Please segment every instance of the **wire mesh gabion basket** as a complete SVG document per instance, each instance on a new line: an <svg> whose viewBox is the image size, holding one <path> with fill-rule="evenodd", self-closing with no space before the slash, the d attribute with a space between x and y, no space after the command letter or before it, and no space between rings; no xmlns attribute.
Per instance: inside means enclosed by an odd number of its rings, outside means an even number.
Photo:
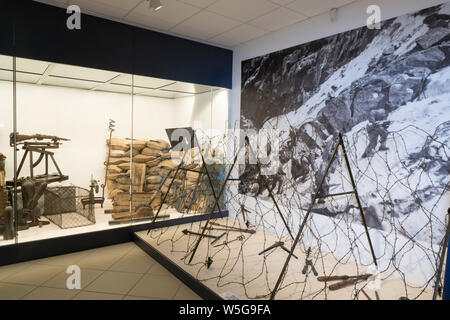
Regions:
<svg viewBox="0 0 450 320"><path fill-rule="evenodd" d="M89 205L83 206L83 199L89 199L89 190L75 186L59 186L57 187L50 187L45 191L44 198L44 216L53 223L62 229L66 229L80 227L95 224L95 212L93 204Z"/></svg>

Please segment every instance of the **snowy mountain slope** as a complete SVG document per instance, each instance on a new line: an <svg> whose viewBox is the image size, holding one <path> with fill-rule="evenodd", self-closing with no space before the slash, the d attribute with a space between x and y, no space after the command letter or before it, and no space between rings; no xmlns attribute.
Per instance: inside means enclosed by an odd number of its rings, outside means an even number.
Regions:
<svg viewBox="0 0 450 320"><path fill-rule="evenodd" d="M294 196L301 199L300 208L306 209L329 160L339 132L345 133L345 143L369 228L379 230L385 248L401 242L404 251L416 241L429 250L414 254L434 256L445 230L447 209L450 203L449 191L450 117L450 3L434 7L384 22L381 29L373 31L362 28L247 61L243 66L242 108L241 121L242 127L266 131L276 129L281 141L279 172L274 181L280 180L280 188L274 188L278 200L289 208L295 205L291 200ZM319 203L314 212L339 219L344 214L349 215L357 225L361 223L353 197L343 197ZM323 195L350 190L350 186L344 162L340 158L334 164L322 190ZM290 218L292 229L297 231L299 221ZM242 188L241 191L251 194L259 188ZM254 179L257 173L248 171L243 176ZM267 199L267 192L257 192L261 199ZM427 265L428 276L434 267Z"/></svg>

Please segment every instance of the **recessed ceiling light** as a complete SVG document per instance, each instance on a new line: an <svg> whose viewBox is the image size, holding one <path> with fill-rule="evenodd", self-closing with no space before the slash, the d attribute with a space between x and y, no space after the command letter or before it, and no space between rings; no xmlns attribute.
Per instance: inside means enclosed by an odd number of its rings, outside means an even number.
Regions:
<svg viewBox="0 0 450 320"><path fill-rule="evenodd" d="M150 3L150 9L154 9L152 10L157 11L163 7L163 6L160 0L151 0L149 1Z"/></svg>

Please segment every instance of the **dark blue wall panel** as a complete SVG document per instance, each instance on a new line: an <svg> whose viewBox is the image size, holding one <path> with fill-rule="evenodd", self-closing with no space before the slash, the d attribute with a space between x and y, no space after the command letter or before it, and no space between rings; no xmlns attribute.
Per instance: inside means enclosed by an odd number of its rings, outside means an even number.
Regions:
<svg viewBox="0 0 450 320"><path fill-rule="evenodd" d="M231 88L232 60L232 51L180 38L173 37L168 35L135 28L136 60L135 73L144 75L153 73L158 75L161 78L176 80L180 77L184 79L183 81L202 84L213 85L221 87Z"/></svg>
<svg viewBox="0 0 450 320"><path fill-rule="evenodd" d="M232 81L232 51L164 34L82 14L81 30L69 30L66 26L68 15L65 9L55 7L28 0L1 0L0 5L0 54L12 55L12 25L15 21L16 38L15 55L21 57L82 66L180 81L230 88Z"/></svg>
<svg viewBox="0 0 450 320"><path fill-rule="evenodd" d="M14 10L13 3L14 2L7 1L3 2L0 2L0 52L6 55L13 55L13 14Z"/></svg>

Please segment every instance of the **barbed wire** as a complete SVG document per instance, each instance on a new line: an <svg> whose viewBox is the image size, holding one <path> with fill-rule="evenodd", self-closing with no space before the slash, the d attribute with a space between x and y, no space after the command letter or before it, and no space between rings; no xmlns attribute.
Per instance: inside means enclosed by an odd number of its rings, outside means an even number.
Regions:
<svg viewBox="0 0 450 320"><path fill-rule="evenodd" d="M449 186L448 169L449 137L450 122L440 124L431 134L413 125L382 132L379 128L361 127L345 134L344 143L375 247L376 257L379 267L375 270L381 285L374 289L371 281L360 280L338 290L330 290L331 281L321 282L309 270L303 274L301 269L309 259L317 271L318 276L346 275L357 278L365 275L373 265L367 240L353 195L341 195L319 200L306 224L298 245L292 253L298 258L291 259L277 292L278 299L367 299L366 291L379 293L381 298L429 299L434 285L445 232L448 225L447 211ZM233 290L245 299L267 299L271 297L274 287L288 253L278 247L261 254L261 250L281 242L290 252L292 243L288 228L296 234L309 206L336 143L336 135L326 134L309 120L296 128L290 126L291 137L282 133L282 152L289 155L280 160L280 171L273 177L267 176L280 212L276 209L258 171L251 166L233 168L232 181L222 181L226 184L221 209L230 211L230 217L217 220L227 234L218 242L211 244L213 238L204 238L192 264L188 259L198 238L195 234L182 234L183 229L200 232L205 223L195 223L150 231L150 237L158 247L168 243L171 254L179 254L183 257L181 261L198 280L221 290ZM340 155L334 162L322 190L323 195L348 191L351 186L346 166ZM221 136L214 148L226 153L226 138ZM301 160L300 174L291 168L294 160ZM307 148L303 142L310 139L316 144L314 149ZM206 234L216 236L224 231L209 230ZM228 163L222 168L226 175L232 167ZM274 131L280 123L266 123ZM239 137L232 137L237 152ZM282 224L282 214L287 224ZM412 133L416 138L411 144ZM245 232L253 229L255 233Z"/></svg>

